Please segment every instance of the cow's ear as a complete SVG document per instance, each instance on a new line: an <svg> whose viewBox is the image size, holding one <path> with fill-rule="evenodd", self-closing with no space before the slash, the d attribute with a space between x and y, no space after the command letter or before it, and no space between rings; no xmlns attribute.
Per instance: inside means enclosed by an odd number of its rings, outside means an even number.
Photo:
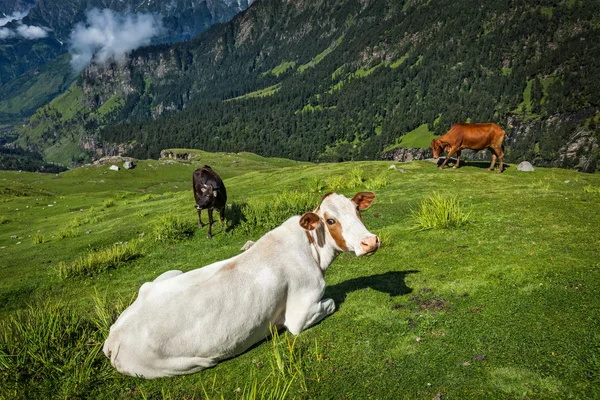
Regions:
<svg viewBox="0 0 600 400"><path fill-rule="evenodd" d="M320 222L320 217L316 214L312 212L306 212L301 218L299 222L300 226L306 230L313 230L317 228L319 226Z"/></svg>
<svg viewBox="0 0 600 400"><path fill-rule="evenodd" d="M376 196L374 193L370 192L358 192L352 199L353 202L357 205L359 210L364 210L370 207L374 200Z"/></svg>

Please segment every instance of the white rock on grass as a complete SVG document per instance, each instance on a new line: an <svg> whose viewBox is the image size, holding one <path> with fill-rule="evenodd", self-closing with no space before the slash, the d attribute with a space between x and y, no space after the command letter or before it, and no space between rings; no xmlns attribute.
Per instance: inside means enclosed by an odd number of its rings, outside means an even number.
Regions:
<svg viewBox="0 0 600 400"><path fill-rule="evenodd" d="M533 172L534 170L532 164L527 161L523 161L517 166L517 170L519 171L526 172Z"/></svg>
<svg viewBox="0 0 600 400"><path fill-rule="evenodd" d="M115 165L112 165L108 168L111 170L115 171L119 171L120 169L119 167Z"/></svg>

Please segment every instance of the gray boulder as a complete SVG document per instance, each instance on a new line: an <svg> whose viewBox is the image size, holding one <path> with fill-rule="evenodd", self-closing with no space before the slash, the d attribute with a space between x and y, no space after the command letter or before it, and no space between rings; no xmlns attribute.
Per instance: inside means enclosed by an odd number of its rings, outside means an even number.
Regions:
<svg viewBox="0 0 600 400"><path fill-rule="evenodd" d="M527 161L523 161L517 166L517 170L519 171L528 172L533 172L534 170L532 164Z"/></svg>

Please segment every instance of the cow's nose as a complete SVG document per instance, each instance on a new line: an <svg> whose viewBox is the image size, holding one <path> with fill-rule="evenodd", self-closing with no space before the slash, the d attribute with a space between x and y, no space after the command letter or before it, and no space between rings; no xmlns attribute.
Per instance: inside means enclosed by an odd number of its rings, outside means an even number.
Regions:
<svg viewBox="0 0 600 400"><path fill-rule="evenodd" d="M380 246L380 242L378 237L376 236L372 236L361 240L360 244L361 248L366 254L375 252L378 248Z"/></svg>

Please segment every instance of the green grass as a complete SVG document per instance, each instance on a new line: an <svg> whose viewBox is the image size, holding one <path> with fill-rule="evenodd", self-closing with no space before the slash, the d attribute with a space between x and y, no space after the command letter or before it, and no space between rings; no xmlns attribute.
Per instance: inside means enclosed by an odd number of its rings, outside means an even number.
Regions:
<svg viewBox="0 0 600 400"><path fill-rule="evenodd" d="M289 62L285 61L280 64L271 70L265 72L261 75L266 75L271 74L277 77L282 74L289 70L294 68L296 64L295 62Z"/></svg>
<svg viewBox="0 0 600 400"><path fill-rule="evenodd" d="M320 63L323 59L337 48L343 41L344 35L343 35L336 39L336 40L333 44L320 53L315 56L311 61L298 67L298 71L301 75L306 69L311 68Z"/></svg>
<svg viewBox="0 0 600 400"><path fill-rule="evenodd" d="M415 227L421 230L452 228L458 228L467 224L470 216L468 212L464 211L457 199L453 197L446 198L439 193L435 193L428 197L421 203L416 211L413 211L413 218L415 221Z"/></svg>
<svg viewBox="0 0 600 400"><path fill-rule="evenodd" d="M432 399L440 392L442 398L475 399L524 399L598 398L600 394L600 302L600 266L597 255L600 242L600 176L538 167L534 173L519 173L513 164L502 174L489 173L476 162L457 170L439 170L434 163L418 162L402 164L403 174L388 169L390 162L359 162L316 165L267 159L252 154L198 153L200 158L181 162L141 160L133 170L107 171L108 166L79 168L56 175L0 171L0 214L10 222L0 224L0 398L279 398ZM142 284L171 269L187 271L239 254L239 249L248 239L256 240L281 219L314 206L340 176L339 192L348 196L370 189L378 195L373 205L361 214L366 227L379 235L383 246L371 257L340 256L327 271L325 296L336 300L337 312L296 337L285 333L261 343L245 353L193 375L147 381L118 374L99 350L111 323L134 297ZM207 163L223 176L228 194L227 229L221 233L217 222L212 240L205 239L206 227L185 240L166 243L154 241L155 221L162 215L173 213L190 222L197 218L190 185L192 170ZM108 267L62 279L55 270L60 262L70 263L137 237L145 237L141 255ZM434 193L456 200L469 215L468 224L448 229L417 230L413 213ZM50 234L70 226L79 231L77 236L61 239ZM249 229L242 229L242 217L253 214L257 217ZM377 189L367 188L378 176L386 182ZM116 199L117 206L103 208L105 199ZM45 241L35 244L35 234L44 235Z"/></svg>
<svg viewBox="0 0 600 400"><path fill-rule="evenodd" d="M429 148L431 144L431 141L437 137L433 132L429 131L427 124L423 124L418 127L402 136L396 140L396 144L388 147L383 151L388 151L392 150L397 147L416 148Z"/></svg>
<svg viewBox="0 0 600 400"><path fill-rule="evenodd" d="M279 83L274 85L273 85L263 89L248 93L244 95L229 99L225 100L228 101L239 100L251 98L256 98L268 96L272 96L280 90L281 84Z"/></svg>

